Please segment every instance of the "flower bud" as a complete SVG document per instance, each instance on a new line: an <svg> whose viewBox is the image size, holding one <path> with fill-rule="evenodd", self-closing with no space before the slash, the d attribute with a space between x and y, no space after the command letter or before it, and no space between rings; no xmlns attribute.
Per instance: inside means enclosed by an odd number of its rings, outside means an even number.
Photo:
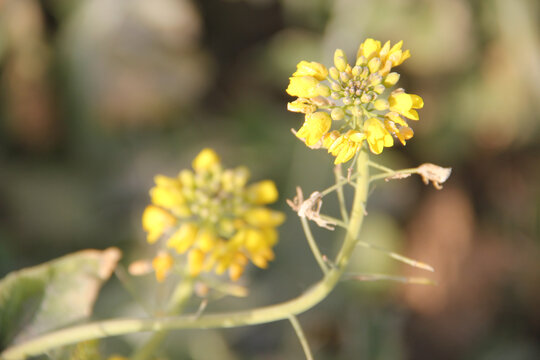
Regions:
<svg viewBox="0 0 540 360"><path fill-rule="evenodd" d="M338 80L339 78L339 73L338 69L334 68L336 67L332 67L329 69L329 73L331 77L335 80Z"/></svg>
<svg viewBox="0 0 540 360"><path fill-rule="evenodd" d="M377 85L373 88L373 90L374 92L379 95L383 93L385 90L385 86L383 84L379 84Z"/></svg>
<svg viewBox="0 0 540 360"><path fill-rule="evenodd" d="M373 57L368 63L368 67L371 73L374 73L378 71L381 65L381 61L380 58L376 57Z"/></svg>
<svg viewBox="0 0 540 360"><path fill-rule="evenodd" d="M345 112L340 108L334 108L331 112L331 118L336 121L341 120L345 117Z"/></svg>
<svg viewBox="0 0 540 360"><path fill-rule="evenodd" d="M400 75L399 74L395 72L390 72L385 78L383 82L384 86L388 88L394 86L398 81L400 77Z"/></svg>
<svg viewBox="0 0 540 360"><path fill-rule="evenodd" d="M341 72L345 71L347 67L348 64L346 56L343 50L339 49L338 48L335 52L334 57L334 63L337 69Z"/></svg>

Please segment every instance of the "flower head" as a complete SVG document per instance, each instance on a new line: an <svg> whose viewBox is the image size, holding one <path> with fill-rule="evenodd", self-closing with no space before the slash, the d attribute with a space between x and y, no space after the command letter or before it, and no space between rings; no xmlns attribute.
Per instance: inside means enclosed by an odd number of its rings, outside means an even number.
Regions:
<svg viewBox="0 0 540 360"><path fill-rule="evenodd" d="M305 113L305 122L295 135L304 140L307 146L312 146L322 140L323 147L336 157L335 164L347 162L365 145L375 154L380 154L384 147L394 146L393 136L404 145L414 134L405 119L419 120L417 109L423 108L423 101L420 96L406 93L402 88L389 93L389 89L396 85L400 76L397 72L391 72L392 68L400 65L410 57L410 51L402 49L402 41L393 45L388 41L383 45L379 40L367 39L359 46L354 63L350 64L343 50L337 49L334 54L334 65L328 69L323 65L316 62L301 61L290 79L290 83L287 92L299 98L288 104L288 111ZM332 129L335 122L336 130Z"/></svg>
<svg viewBox="0 0 540 360"><path fill-rule="evenodd" d="M155 177L155 185L150 191L152 204L147 206L143 214L143 228L148 234L147 241L152 244L162 239L162 249L152 263L158 281L163 281L173 268L173 264L183 258L186 265L186 273L196 278L201 272L214 271L219 274L228 271L230 279L236 280L240 277L249 261L263 269L274 257L272 249L277 240L276 228L284 221L283 213L269 209L263 206L277 201L278 193L275 185L271 180L266 180L246 186L250 174L246 168L224 169L217 154L212 149L203 149L192 163L193 170L183 170L174 178L161 175Z"/></svg>

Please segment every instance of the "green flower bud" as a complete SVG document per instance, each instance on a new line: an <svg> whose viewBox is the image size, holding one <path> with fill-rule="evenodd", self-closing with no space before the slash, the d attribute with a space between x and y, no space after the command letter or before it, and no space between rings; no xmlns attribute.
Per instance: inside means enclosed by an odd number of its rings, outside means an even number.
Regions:
<svg viewBox="0 0 540 360"><path fill-rule="evenodd" d="M346 97L343 99L343 103L346 105L351 105L353 101L352 100L350 97Z"/></svg>
<svg viewBox="0 0 540 360"><path fill-rule="evenodd" d="M340 108L334 108L331 112L331 118L336 121L344 119L345 115L345 112Z"/></svg>

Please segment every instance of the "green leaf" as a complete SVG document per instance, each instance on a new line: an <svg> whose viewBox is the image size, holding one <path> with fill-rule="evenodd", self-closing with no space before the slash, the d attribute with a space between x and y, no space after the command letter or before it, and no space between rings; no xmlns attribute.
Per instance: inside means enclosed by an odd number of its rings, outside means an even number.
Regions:
<svg viewBox="0 0 540 360"><path fill-rule="evenodd" d="M0 281L0 349L4 348L11 343L20 343L35 336L84 319L91 315L93 306L101 286L110 276L121 256L121 252L116 248L111 248L104 250L86 250L74 253L37 266L24 269L10 273Z"/></svg>

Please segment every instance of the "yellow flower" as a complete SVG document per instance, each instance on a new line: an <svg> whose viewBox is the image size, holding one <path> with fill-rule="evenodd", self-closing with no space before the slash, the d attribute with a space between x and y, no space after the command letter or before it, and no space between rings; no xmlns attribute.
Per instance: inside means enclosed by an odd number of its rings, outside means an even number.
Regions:
<svg viewBox="0 0 540 360"><path fill-rule="evenodd" d="M326 133L327 133L331 126L332 120L329 114L321 111L306 115L304 124L303 125L296 134L297 137L305 139L306 145L311 146L315 145L322 137Z"/></svg>
<svg viewBox="0 0 540 360"><path fill-rule="evenodd" d="M305 122L296 134L308 147L318 148L317 144L322 138L323 146L334 156L336 164L350 161L363 145L363 140L367 140L368 147L374 154L380 154L385 147L393 146L395 136L403 145L415 134L408 125L406 119L419 120L417 109L423 108L423 101L420 96L406 93L402 88L390 93L392 87L399 81L400 75L396 72L391 72L392 68L400 65L410 57L410 51L403 49L403 40L392 45L389 40L383 44L377 40L369 38L360 44L354 64L349 64L345 52L339 48L334 52L333 66L327 69L322 64L305 61L299 63L286 91L291 95L300 97L288 104L288 111L305 113ZM337 131L331 128L335 122ZM333 122L326 117L329 113Z"/></svg>
<svg viewBox="0 0 540 360"><path fill-rule="evenodd" d="M373 39L372 38L368 38L361 44L360 45L357 54L357 58L360 58L362 56L367 60L369 60L374 57L377 56L381 48L381 42Z"/></svg>
<svg viewBox="0 0 540 360"><path fill-rule="evenodd" d="M413 94L408 94L404 92L394 91L390 96L388 100L390 106L390 110L398 113L410 119L414 120L418 120L419 118L417 111L413 109L419 109L423 107L423 100L420 96Z"/></svg>
<svg viewBox="0 0 540 360"><path fill-rule="evenodd" d="M146 207L143 213L142 219L143 229L148 232L147 236L147 240L150 244L154 243L161 237L165 230L169 228L176 223L176 218L166 211L154 205L150 205Z"/></svg>
<svg viewBox="0 0 540 360"><path fill-rule="evenodd" d="M349 130L346 134L340 134L336 131L328 134L323 141L324 147L328 148L328 152L336 157L334 163L337 164L343 163L349 161L361 148L362 143L366 136L361 132L353 130Z"/></svg>
<svg viewBox="0 0 540 360"><path fill-rule="evenodd" d="M262 206L275 202L278 197L278 191L273 181L265 180L246 186L249 176L249 171L243 167L232 169L223 169L217 154L212 149L204 149L192 162L193 170L182 170L176 178L171 178L161 175L155 177L156 185L150 192L153 204L148 206L143 215L143 227L148 233L148 242L153 243L166 232L170 235L163 245L174 251L176 259L183 256L187 275L195 277L204 271L214 271L219 274L228 270L230 279L238 279L249 261L258 266L266 265L273 257L272 248L277 241L276 227L284 221L284 214ZM175 260L169 253L161 253L152 261L158 281L163 281ZM258 234L258 246L253 246L253 234Z"/></svg>
<svg viewBox="0 0 540 360"><path fill-rule="evenodd" d="M318 80L324 80L328 76L328 72L327 68L323 65L317 62L312 62L302 61L297 64L297 72L293 73L293 77L306 76L311 76Z"/></svg>
<svg viewBox="0 0 540 360"><path fill-rule="evenodd" d="M303 113L305 114L314 112L317 108L309 99L302 98L298 98L298 99L294 101L287 104L287 109L292 112L298 112Z"/></svg>
<svg viewBox="0 0 540 360"><path fill-rule="evenodd" d="M159 282L163 282L168 274L174 263L172 256L167 253L163 252L155 257L152 262L152 267L154 268L157 281Z"/></svg>
<svg viewBox="0 0 540 360"><path fill-rule="evenodd" d="M174 179L161 175L157 175L155 178L156 186L150 190L151 202L156 205L171 211L176 215L186 217L190 216L190 212L185 203L185 199L181 187L182 187L181 183L178 179Z"/></svg>
<svg viewBox="0 0 540 360"><path fill-rule="evenodd" d="M393 139L389 132L385 128L379 119L375 118L370 118L365 122L364 127L367 141L369 145L371 151L376 154L380 154L384 147L389 147L393 146Z"/></svg>
<svg viewBox="0 0 540 360"><path fill-rule="evenodd" d="M311 98L319 96L330 96L330 89L326 86L319 83L319 80L313 76L294 76L290 78L290 82L288 87L286 91L289 95L294 96L305 98Z"/></svg>
<svg viewBox="0 0 540 360"><path fill-rule="evenodd" d="M406 126L395 125L397 124L392 121L387 119L385 121L385 127L388 131L396 136L402 144L402 145L406 145L406 140L408 140L413 137L414 133L412 129L409 127L405 125Z"/></svg>

